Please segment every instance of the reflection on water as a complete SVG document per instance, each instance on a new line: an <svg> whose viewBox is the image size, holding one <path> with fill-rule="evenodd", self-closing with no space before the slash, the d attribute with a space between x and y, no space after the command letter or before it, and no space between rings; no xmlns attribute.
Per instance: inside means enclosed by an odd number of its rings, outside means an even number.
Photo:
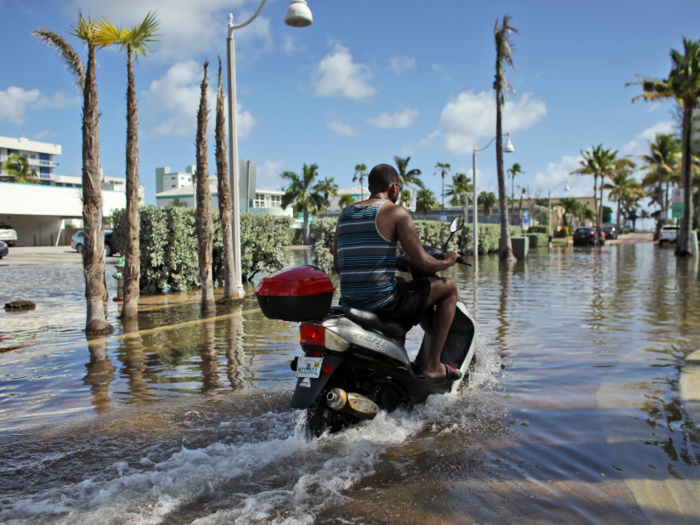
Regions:
<svg viewBox="0 0 700 525"><path fill-rule="evenodd" d="M250 288L242 305L220 306L213 316L201 319L197 294L148 297L137 322L118 322L116 303L109 304L109 318L119 331L110 337L85 340L81 268L3 268L0 302L21 297L38 301L37 311L0 315L0 332L11 345L32 345L0 356L0 521L15 523L426 523L564 523L699 523L699 431L681 407L676 384L683 358L700 344L700 291L697 260L679 259L649 243L596 248L535 250L528 259L507 267L493 257L481 257L477 268L458 267L450 271L480 327L476 367L461 395L434 397L410 413L386 414L340 434L309 442L299 432L300 414L288 408L294 378L288 362L299 353L295 323L266 320L259 312ZM420 345L420 329L409 332L406 346L414 354Z"/></svg>

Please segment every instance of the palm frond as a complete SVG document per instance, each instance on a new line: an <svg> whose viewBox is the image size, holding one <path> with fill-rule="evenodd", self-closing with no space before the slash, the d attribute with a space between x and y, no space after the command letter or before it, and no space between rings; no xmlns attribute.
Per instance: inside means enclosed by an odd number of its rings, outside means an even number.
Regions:
<svg viewBox="0 0 700 525"><path fill-rule="evenodd" d="M69 72L71 72L76 78L75 83L81 93L83 90L85 75L85 66L80 56L73 46L62 36L52 31L41 28L32 31L32 35L44 43L47 47L55 49L64 61Z"/></svg>
<svg viewBox="0 0 700 525"><path fill-rule="evenodd" d="M95 44L96 30L94 21L88 17L87 19L83 17L82 12L79 10L78 20L74 23L70 25L70 34L84 41L87 47Z"/></svg>
<svg viewBox="0 0 700 525"><path fill-rule="evenodd" d="M141 56L145 56L151 52L149 44L157 41L157 37L161 35L156 33L160 24L156 17L157 12L154 11L147 14L143 21L129 29L128 33L122 40L122 46L130 46L136 60Z"/></svg>
<svg viewBox="0 0 700 525"><path fill-rule="evenodd" d="M120 44L127 34L128 34L129 30L121 26L117 26L104 17L94 21L95 38L94 39L95 44L99 47L106 47L115 44Z"/></svg>

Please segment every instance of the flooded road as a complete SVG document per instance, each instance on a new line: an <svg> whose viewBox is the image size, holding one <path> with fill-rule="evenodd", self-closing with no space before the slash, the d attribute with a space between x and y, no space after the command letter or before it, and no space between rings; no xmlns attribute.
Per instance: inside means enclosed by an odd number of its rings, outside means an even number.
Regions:
<svg viewBox="0 0 700 525"><path fill-rule="evenodd" d="M700 279L696 261L675 259L673 252L647 243L589 248L537 250L508 270L493 257L481 257L477 271L463 267L451 269L462 298L479 322L478 360L468 389L458 396L434 396L410 413L396 412L335 435L308 442L301 431L301 414L288 408L294 381L288 362L299 353L296 324L264 319L251 293L241 306L219 307L215 316L201 320L195 295L145 297L138 324L121 325L114 302L110 302L110 320L119 330L109 337L85 340L82 268L0 268L0 302L22 298L38 301L37 311L0 315L0 346L29 345L0 355L0 522L7 523L581 523L700 523L700 433L683 409L676 386L684 356L700 347ZM415 353L421 343L419 327L408 334L407 347Z"/></svg>

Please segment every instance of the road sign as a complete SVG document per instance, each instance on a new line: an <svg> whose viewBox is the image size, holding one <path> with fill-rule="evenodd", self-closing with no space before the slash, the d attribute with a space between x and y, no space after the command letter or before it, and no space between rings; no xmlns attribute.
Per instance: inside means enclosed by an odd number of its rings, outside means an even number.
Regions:
<svg viewBox="0 0 700 525"><path fill-rule="evenodd" d="M440 215L440 219L439 217L440 222L447 222L447 213L445 212L441 212Z"/></svg>
<svg viewBox="0 0 700 525"><path fill-rule="evenodd" d="M678 202L674 202L672 205L672 218L683 218L684 216L684 203L682 202L676 203Z"/></svg>
<svg viewBox="0 0 700 525"><path fill-rule="evenodd" d="M674 188L672 191L672 200L673 204L683 203L684 192L682 188Z"/></svg>

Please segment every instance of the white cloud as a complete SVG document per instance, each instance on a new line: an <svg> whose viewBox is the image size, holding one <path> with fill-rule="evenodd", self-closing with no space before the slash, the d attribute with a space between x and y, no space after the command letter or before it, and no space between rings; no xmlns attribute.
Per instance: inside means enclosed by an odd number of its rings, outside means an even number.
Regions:
<svg viewBox="0 0 700 525"><path fill-rule="evenodd" d="M390 64L395 73L399 74L412 68L415 64L415 59L409 57L403 56L395 57L390 59Z"/></svg>
<svg viewBox="0 0 700 525"><path fill-rule="evenodd" d="M664 121L656 124L645 130L622 147L620 151L622 155L639 155L647 152L649 142L654 140L657 134L668 134L673 132L675 124L673 121Z"/></svg>
<svg viewBox="0 0 700 525"><path fill-rule="evenodd" d="M49 138L57 135L57 133L55 132L50 132L50 130L42 130L32 136L32 140L40 141L45 138Z"/></svg>
<svg viewBox="0 0 700 525"><path fill-rule="evenodd" d="M62 92L58 92L52 97L48 98L42 95L38 89L26 90L20 87L12 86L3 91L0 91L0 121L6 120L11 123L18 124L23 123L28 109L38 110L45 109L59 109L71 105L77 104L81 101L79 97L70 97Z"/></svg>
<svg viewBox="0 0 700 525"><path fill-rule="evenodd" d="M196 132L196 116L199 106L201 90L200 86L203 75L203 66L192 60L184 62L180 62L172 66L161 79L152 81L149 90L142 94L148 102L149 110L155 113L158 121L153 127L156 136L194 136ZM243 111L240 101L237 105L237 120L238 138L243 139L248 138L252 129L258 122L248 110ZM208 97L210 113L209 133L213 133L214 129L215 109L216 100L214 90L216 81L210 69Z"/></svg>
<svg viewBox="0 0 700 525"><path fill-rule="evenodd" d="M157 17L160 23L158 42L152 45L154 56L163 60L181 60L193 57L205 52L224 49L227 33L229 11L235 15L234 24L240 24L249 19L259 5L258 0L200 0L196 2L189 0L121 0L117 2L110 0L65 0L63 12L72 21L80 7L84 14L108 18L117 24L132 25L142 21L147 11L157 11ZM272 41L269 24L270 20L261 14L252 24L235 32L237 43L255 38L264 40L269 47Z"/></svg>
<svg viewBox="0 0 700 525"><path fill-rule="evenodd" d="M304 47L300 40L296 37L290 35L286 35L284 39L283 48L286 54L291 55L304 51Z"/></svg>
<svg viewBox="0 0 700 525"><path fill-rule="evenodd" d="M551 190L554 196L558 198L565 196L574 197L581 197L592 196L593 192L593 177L584 175L571 175L571 173L580 167L581 156L563 155L559 163L549 163L545 171L538 172L532 180L531 188L533 191L540 189L544 190L542 196L546 196L547 190ZM565 192L566 183L568 183L570 188L570 192Z"/></svg>
<svg viewBox="0 0 700 525"><path fill-rule="evenodd" d="M496 109L493 92L487 91L476 93L472 90L462 93L448 102L442 111L440 118L440 127L426 138L420 141L419 145L426 146L437 144L446 151L456 155L466 154L471 151L474 143L481 138L492 138L495 134ZM526 93L517 99L507 99L503 108L503 131L515 131L527 129L531 127L547 114L546 103L535 98L531 93Z"/></svg>
<svg viewBox="0 0 700 525"><path fill-rule="evenodd" d="M360 133L353 127L338 120L333 120L327 123L327 127L339 135L344 136L356 136Z"/></svg>
<svg viewBox="0 0 700 525"><path fill-rule="evenodd" d="M367 83L372 77L372 73L369 67L363 64L357 64L353 62L353 58L348 49L337 43L334 52L325 56L318 65L314 73L313 83L315 84L317 96L340 96L357 100L369 97L376 93L376 89Z"/></svg>
<svg viewBox="0 0 700 525"><path fill-rule="evenodd" d="M270 158L257 166L257 173L256 186L261 189L273 189L278 190L284 185L284 181L279 176L285 169L285 162L276 160Z"/></svg>
<svg viewBox="0 0 700 525"><path fill-rule="evenodd" d="M386 112L382 113L376 117L368 119L371 124L378 128L404 128L410 126L418 115L418 111L406 108L402 112L397 112L392 115Z"/></svg>

